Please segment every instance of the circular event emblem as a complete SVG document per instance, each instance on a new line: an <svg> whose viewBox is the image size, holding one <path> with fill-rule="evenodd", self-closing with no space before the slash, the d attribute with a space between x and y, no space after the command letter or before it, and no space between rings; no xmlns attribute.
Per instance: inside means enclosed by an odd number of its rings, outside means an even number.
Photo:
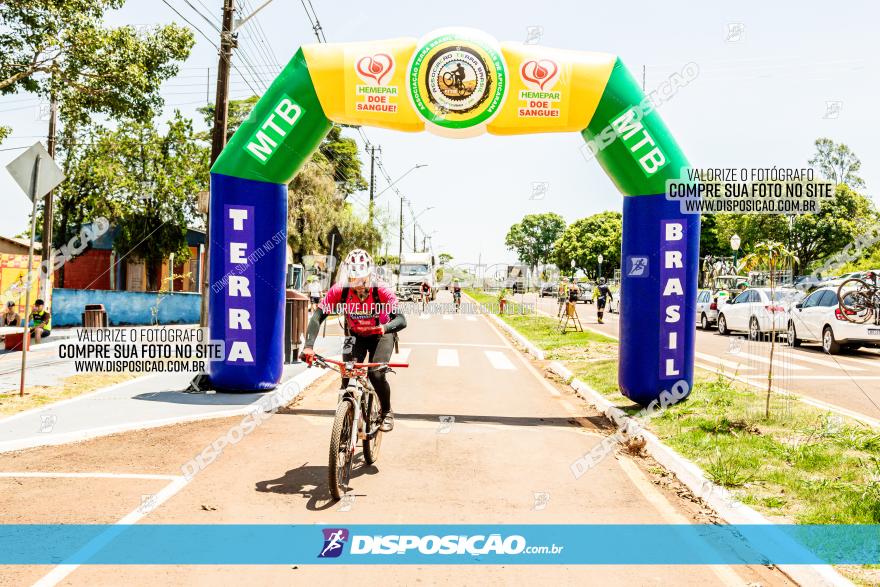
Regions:
<svg viewBox="0 0 880 587"><path fill-rule="evenodd" d="M476 31L453 30L432 32L419 45L410 63L408 85L410 97L417 112L426 122L429 131L449 136L472 136L483 132L487 123L497 114L503 103L507 89L507 69L499 48L494 40Z"/></svg>

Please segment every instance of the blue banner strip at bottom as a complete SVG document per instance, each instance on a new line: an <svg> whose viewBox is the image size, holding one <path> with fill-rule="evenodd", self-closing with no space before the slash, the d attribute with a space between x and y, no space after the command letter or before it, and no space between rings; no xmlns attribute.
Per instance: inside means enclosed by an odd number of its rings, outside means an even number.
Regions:
<svg viewBox="0 0 880 587"><path fill-rule="evenodd" d="M0 525L0 564L233 564L666 564L689 565L720 564L880 564L880 525L352 525L335 527L307 525L140 525Z"/></svg>

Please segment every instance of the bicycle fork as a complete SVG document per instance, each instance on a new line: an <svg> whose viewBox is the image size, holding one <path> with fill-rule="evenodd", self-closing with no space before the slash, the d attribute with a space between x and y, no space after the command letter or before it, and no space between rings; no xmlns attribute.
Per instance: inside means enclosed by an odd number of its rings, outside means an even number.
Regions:
<svg viewBox="0 0 880 587"><path fill-rule="evenodd" d="M345 493L349 490L353 464L359 433L361 419L360 406L360 402L355 399L351 399L354 409L354 415L348 449L348 455L345 478Z"/></svg>

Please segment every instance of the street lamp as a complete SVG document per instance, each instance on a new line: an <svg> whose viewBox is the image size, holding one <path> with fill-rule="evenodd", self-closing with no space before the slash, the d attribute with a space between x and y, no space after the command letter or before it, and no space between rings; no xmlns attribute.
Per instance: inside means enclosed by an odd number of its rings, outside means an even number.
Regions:
<svg viewBox="0 0 880 587"><path fill-rule="evenodd" d="M407 175L414 170L417 169L428 166L428 164L416 164L387 186L373 198L377 198L380 196L386 191L392 187L401 180Z"/></svg>
<svg viewBox="0 0 880 587"><path fill-rule="evenodd" d="M733 263L734 267L734 273L738 275L737 264L737 254L741 244L741 239L738 234L734 234L730 240L730 245L734 253L734 259Z"/></svg>
<svg viewBox="0 0 880 587"><path fill-rule="evenodd" d="M598 273L599 273L598 277L602 277L602 265L604 258L602 254L600 253L597 258L598 262Z"/></svg>

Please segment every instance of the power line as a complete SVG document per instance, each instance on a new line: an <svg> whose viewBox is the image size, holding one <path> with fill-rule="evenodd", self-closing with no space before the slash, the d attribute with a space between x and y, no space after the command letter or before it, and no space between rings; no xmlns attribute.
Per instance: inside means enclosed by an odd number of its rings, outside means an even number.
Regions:
<svg viewBox="0 0 880 587"><path fill-rule="evenodd" d="M170 3L169 0L162 0L165 5L166 5L181 18L192 27L216 49L219 51L219 46L200 29L196 26ZM246 83L250 89L254 92L254 95L260 95L260 92L254 89L242 73L238 70L237 66L224 56L223 55L224 60L234 69L235 69Z"/></svg>

